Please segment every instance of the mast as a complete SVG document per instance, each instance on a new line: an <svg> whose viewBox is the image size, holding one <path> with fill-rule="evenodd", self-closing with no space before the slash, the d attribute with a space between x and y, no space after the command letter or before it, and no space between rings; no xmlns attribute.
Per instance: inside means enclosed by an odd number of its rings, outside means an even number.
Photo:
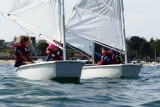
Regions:
<svg viewBox="0 0 160 107"><path fill-rule="evenodd" d="M96 63L94 61L94 57L95 47L95 43L93 42L91 47L92 53L92 64Z"/></svg>
<svg viewBox="0 0 160 107"><path fill-rule="evenodd" d="M126 37L125 26L124 13L124 9L123 0L120 1L121 3L120 2L121 6L122 13L121 11L122 19L122 23L123 37L123 41L125 52L125 63L127 64L128 63L127 60L128 60L127 57L127 52L126 41Z"/></svg>
<svg viewBox="0 0 160 107"><path fill-rule="evenodd" d="M65 15L64 4L64 0L61 0L61 14L62 12L61 16L62 24L61 23L62 33L62 39L63 41L62 40L63 46L63 60L66 60L66 46L65 33Z"/></svg>

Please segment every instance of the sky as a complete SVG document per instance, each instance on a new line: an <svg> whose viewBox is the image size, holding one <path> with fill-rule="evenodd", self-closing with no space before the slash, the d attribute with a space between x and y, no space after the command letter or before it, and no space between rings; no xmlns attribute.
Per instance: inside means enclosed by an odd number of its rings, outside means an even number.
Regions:
<svg viewBox="0 0 160 107"><path fill-rule="evenodd" d="M148 40L150 40L151 37L156 38L154 39L159 38L160 40L160 0L124 0L124 4L125 12L124 10L125 16L126 33L127 37L134 36L138 36L146 38Z"/></svg>
<svg viewBox="0 0 160 107"><path fill-rule="evenodd" d="M154 39L159 38L160 40L160 0L123 0L124 4L125 23L126 33L126 37L137 36L143 37L147 39L148 40L150 40L151 37L156 38ZM7 41L12 41L14 37L22 34L26 34L19 26L2 16L0 14L0 39L3 39ZM7 12L11 6L11 3L9 3L13 0L1 0L0 7L0 12Z"/></svg>

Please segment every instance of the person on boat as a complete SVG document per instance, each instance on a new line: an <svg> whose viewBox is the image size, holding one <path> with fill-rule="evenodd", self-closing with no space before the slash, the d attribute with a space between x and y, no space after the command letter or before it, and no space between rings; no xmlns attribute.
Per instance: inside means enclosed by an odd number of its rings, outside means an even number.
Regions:
<svg viewBox="0 0 160 107"><path fill-rule="evenodd" d="M102 48L102 55L96 52L94 54L94 59L95 63L99 64L100 65L116 64L124 63L123 62L123 60L121 55L120 52L112 50L111 49L105 50Z"/></svg>
<svg viewBox="0 0 160 107"><path fill-rule="evenodd" d="M50 61L52 57L52 60L63 60L63 51L52 43L50 43L46 50L46 54L48 55L46 59L46 61ZM54 41L55 43L61 45L61 44L56 41Z"/></svg>
<svg viewBox="0 0 160 107"><path fill-rule="evenodd" d="M110 60L112 60L111 63L114 64L120 64L124 63L123 60L123 59L120 52L116 51L113 51L114 55L112 59Z"/></svg>
<svg viewBox="0 0 160 107"><path fill-rule="evenodd" d="M97 52L95 52L94 55L94 61L97 65L98 62L100 62L102 55Z"/></svg>
<svg viewBox="0 0 160 107"><path fill-rule="evenodd" d="M119 64L120 62L118 58L120 57L117 55L117 51L111 50L112 49L104 50L102 47L102 54L101 61L98 63L101 65L114 64Z"/></svg>
<svg viewBox="0 0 160 107"><path fill-rule="evenodd" d="M120 52L117 52L117 54L118 64L123 64L124 62L122 55Z"/></svg>
<svg viewBox="0 0 160 107"><path fill-rule="evenodd" d="M28 64L32 64L34 62L30 59L29 54L28 48L30 44L29 39L29 37L27 36L20 36L20 40L19 43L14 44L14 51L15 65L13 66L18 67L22 65Z"/></svg>
<svg viewBox="0 0 160 107"><path fill-rule="evenodd" d="M100 65L106 65L110 64L110 60L111 61L109 56L109 54L110 56L109 51L105 51L102 47L102 53L101 60L97 63Z"/></svg>

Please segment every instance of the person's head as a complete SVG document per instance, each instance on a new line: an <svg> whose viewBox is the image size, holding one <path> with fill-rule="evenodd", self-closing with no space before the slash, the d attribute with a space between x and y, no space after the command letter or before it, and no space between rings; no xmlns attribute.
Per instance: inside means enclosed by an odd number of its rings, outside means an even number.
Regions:
<svg viewBox="0 0 160 107"><path fill-rule="evenodd" d="M102 55L105 55L107 53L107 49L106 51L103 47L101 53L102 51Z"/></svg>
<svg viewBox="0 0 160 107"><path fill-rule="evenodd" d="M48 47L51 49L54 49L56 46L52 43L50 43Z"/></svg>
<svg viewBox="0 0 160 107"><path fill-rule="evenodd" d="M117 55L120 56L121 54L121 53L117 51Z"/></svg>
<svg viewBox="0 0 160 107"><path fill-rule="evenodd" d="M52 49L50 50L56 51L60 49L55 45L52 43L50 43L48 47L50 48L48 49Z"/></svg>
<svg viewBox="0 0 160 107"><path fill-rule="evenodd" d="M52 43L50 43L48 47L50 47L48 48L54 51L57 51L61 49ZM54 43L60 46L61 46L63 45L55 40L53 40Z"/></svg>
<svg viewBox="0 0 160 107"><path fill-rule="evenodd" d="M29 41L29 37L27 36L21 36L20 39L20 44L24 45L28 47L29 47L30 43Z"/></svg>

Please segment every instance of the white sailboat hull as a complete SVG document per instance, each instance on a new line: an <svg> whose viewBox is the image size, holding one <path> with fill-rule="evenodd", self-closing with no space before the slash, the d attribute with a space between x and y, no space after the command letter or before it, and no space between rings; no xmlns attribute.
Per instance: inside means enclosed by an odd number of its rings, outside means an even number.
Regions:
<svg viewBox="0 0 160 107"><path fill-rule="evenodd" d="M79 80L81 75L82 67L83 67L85 63L80 61L51 61L49 62L43 62L32 64L20 66L17 70L17 76L23 78L34 80L40 80L57 79L66 78L73 79L71 78Z"/></svg>
<svg viewBox="0 0 160 107"><path fill-rule="evenodd" d="M139 74L142 66L141 65L129 64L115 64L113 65L98 65L100 66L92 65L84 66L82 70L81 79L88 79L97 78L110 77L108 78L113 77L138 77Z"/></svg>

